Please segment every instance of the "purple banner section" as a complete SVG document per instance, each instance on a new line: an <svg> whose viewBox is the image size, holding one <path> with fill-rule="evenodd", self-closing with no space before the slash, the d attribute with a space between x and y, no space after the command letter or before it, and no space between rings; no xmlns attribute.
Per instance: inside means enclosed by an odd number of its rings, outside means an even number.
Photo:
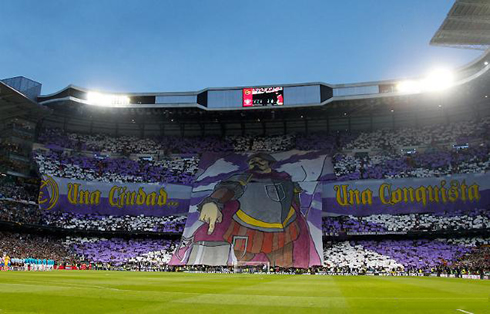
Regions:
<svg viewBox="0 0 490 314"><path fill-rule="evenodd" d="M450 212L458 210L466 210L478 208L487 208L490 204L490 174L472 174L426 178L412 178L385 180L373 180L330 182L323 184L323 211L333 214L361 216L377 214L397 214L443 212Z"/></svg>
<svg viewBox="0 0 490 314"><path fill-rule="evenodd" d="M114 183L94 182L44 176L41 186L39 198L39 204L43 210L68 212L80 214L95 214L119 216L129 215L162 216L184 214L188 212L192 187L188 186L172 184Z"/></svg>

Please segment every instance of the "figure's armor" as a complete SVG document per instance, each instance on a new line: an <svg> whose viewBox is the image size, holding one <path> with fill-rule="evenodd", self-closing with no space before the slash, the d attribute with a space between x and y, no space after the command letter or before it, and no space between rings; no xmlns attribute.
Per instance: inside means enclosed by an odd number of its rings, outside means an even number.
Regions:
<svg viewBox="0 0 490 314"><path fill-rule="evenodd" d="M217 185L215 189L226 188L234 192L234 199L238 200L240 204L239 209L232 218L240 224L249 228L266 232L282 232L297 216L292 204L296 186L290 179L284 178L284 179L268 177L254 177L252 173L244 173L235 175Z"/></svg>

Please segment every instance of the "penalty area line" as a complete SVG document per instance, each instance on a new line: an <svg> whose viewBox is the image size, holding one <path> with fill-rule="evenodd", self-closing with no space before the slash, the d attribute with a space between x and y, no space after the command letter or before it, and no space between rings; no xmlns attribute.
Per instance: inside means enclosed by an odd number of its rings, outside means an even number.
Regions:
<svg viewBox="0 0 490 314"><path fill-rule="evenodd" d="M468 314L474 314L474 313L460 309L455 309L458 311Z"/></svg>

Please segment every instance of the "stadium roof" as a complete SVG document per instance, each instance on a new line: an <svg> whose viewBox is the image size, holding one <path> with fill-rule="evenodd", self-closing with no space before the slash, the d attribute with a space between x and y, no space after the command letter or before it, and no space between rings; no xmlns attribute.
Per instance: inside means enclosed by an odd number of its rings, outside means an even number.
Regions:
<svg viewBox="0 0 490 314"><path fill-rule="evenodd" d="M5 82L0 81L0 123L10 119L21 118L33 118L37 119L48 113L49 110L39 105L34 101L30 99L18 91L4 83Z"/></svg>
<svg viewBox="0 0 490 314"><path fill-rule="evenodd" d="M430 44L433 45L460 48L483 50L490 48L490 0L456 0L443 23L431 40Z"/></svg>

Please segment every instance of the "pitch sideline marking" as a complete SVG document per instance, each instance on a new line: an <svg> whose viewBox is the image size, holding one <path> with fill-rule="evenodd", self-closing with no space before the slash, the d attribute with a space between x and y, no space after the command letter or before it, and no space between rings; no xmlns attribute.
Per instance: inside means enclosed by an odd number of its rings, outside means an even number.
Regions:
<svg viewBox="0 0 490 314"><path fill-rule="evenodd" d="M475 314L471 312L470 312L460 309L455 309L458 311L469 314Z"/></svg>

